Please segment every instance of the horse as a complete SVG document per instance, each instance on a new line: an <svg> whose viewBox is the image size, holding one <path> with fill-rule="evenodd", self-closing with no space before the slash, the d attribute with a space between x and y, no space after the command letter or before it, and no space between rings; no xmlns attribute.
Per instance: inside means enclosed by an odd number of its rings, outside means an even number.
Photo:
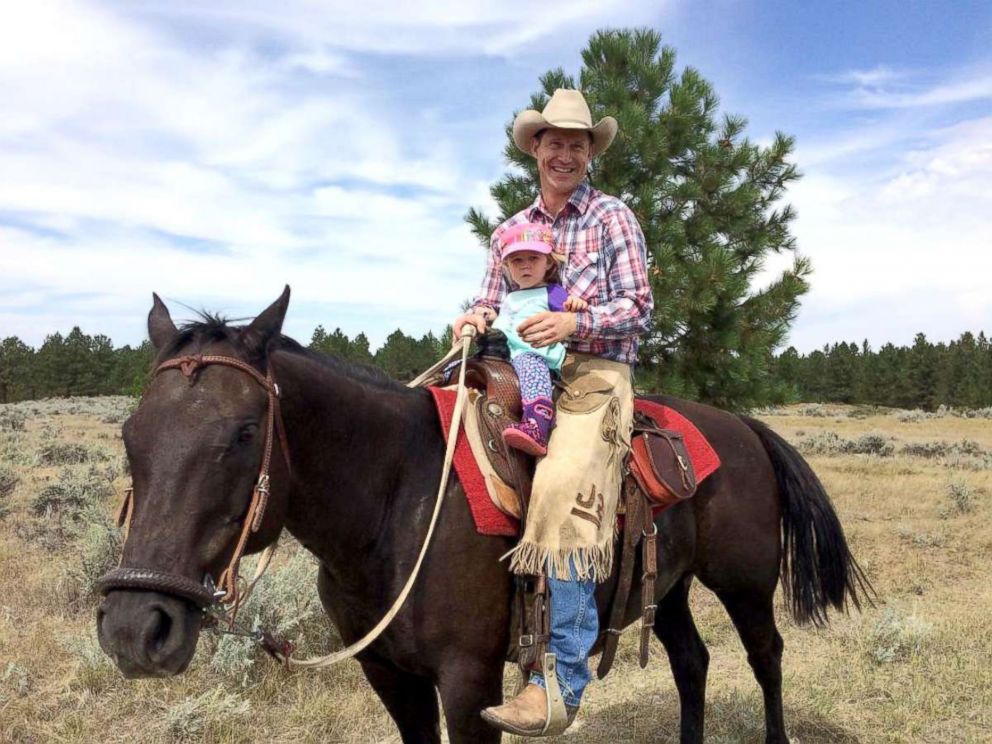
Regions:
<svg viewBox="0 0 992 744"><path fill-rule="evenodd" d="M109 586L96 618L100 645L127 678L171 676L184 672L194 653L204 614L192 597L204 576L216 577L229 562L243 532L248 554L274 543L284 528L319 560L317 594L344 642L352 643L379 621L399 593L420 550L433 509L445 448L440 421L429 391L406 387L376 370L309 351L280 332L290 299L288 285L280 298L247 325L235 326L213 315L177 328L157 294L148 317L148 335L157 354L156 369L136 410L122 427L133 483L129 529L120 566L174 579L161 584ZM702 742L708 653L695 626L687 598L695 578L715 593L734 622L763 695L767 742L787 742L782 703L782 640L775 623L772 598L781 576L791 612L798 622L822 624L830 607L843 611L867 598L870 585L849 550L841 526L821 483L799 453L761 422L693 402L662 396L654 398L690 419L710 441L723 463L691 499L657 516L657 608L653 632L665 647L679 696L681 742ZM492 743L502 736L479 716L481 709L502 702L502 677L508 648L514 581L500 559L512 546L512 539L477 534L461 485L452 477L432 542L412 592L387 630L355 658L396 725L403 742L440 742L439 697L451 743ZM270 485L268 506L254 532L243 528L261 459ZM161 371L158 365L200 354L235 360L254 374L227 364ZM258 380L275 380L284 438L262 431L276 399ZM597 588L602 628L616 576ZM640 592L635 583L626 613L628 625L640 616Z"/></svg>

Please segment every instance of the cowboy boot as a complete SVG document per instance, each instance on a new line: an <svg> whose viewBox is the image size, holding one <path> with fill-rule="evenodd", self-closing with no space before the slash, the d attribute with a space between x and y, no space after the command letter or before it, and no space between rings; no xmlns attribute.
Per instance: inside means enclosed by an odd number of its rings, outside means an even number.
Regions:
<svg viewBox="0 0 992 744"><path fill-rule="evenodd" d="M538 398L532 402L523 404L523 415L520 423L508 426L503 432L502 436L507 445L533 456L543 456L547 454L547 445L551 430L554 424L554 403L548 398Z"/></svg>
<svg viewBox="0 0 992 744"><path fill-rule="evenodd" d="M491 725L503 731L520 736L535 737L544 735L548 725L548 713L547 694L544 688L538 684L530 683L515 697L505 704L484 709L481 713L482 718ZM566 706L567 719L565 728L571 725L577 714L578 706ZM562 732L547 732L547 735L554 735Z"/></svg>

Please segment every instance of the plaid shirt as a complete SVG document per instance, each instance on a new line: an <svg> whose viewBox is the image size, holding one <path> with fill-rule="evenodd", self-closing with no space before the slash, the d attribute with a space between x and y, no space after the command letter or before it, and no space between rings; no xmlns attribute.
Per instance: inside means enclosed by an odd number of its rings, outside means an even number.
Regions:
<svg viewBox="0 0 992 744"><path fill-rule="evenodd" d="M486 272L479 295L473 301L473 307L485 306L498 312L501 300L509 290L516 289L503 271L500 253L501 236L509 227L526 221L549 224L555 237L557 249L564 252L566 261L562 273L562 284L568 292L589 302L589 310L576 313L576 331L565 344L571 350L629 364L637 362L638 336L650 329L653 301L646 269L646 249L643 234L634 215L619 199L602 193L583 180L556 218L547 212L540 194L533 204L502 223L493 233Z"/></svg>

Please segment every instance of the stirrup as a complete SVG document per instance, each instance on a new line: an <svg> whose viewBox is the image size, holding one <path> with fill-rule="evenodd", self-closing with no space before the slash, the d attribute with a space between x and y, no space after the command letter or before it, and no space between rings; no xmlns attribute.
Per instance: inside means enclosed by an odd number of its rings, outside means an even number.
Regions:
<svg viewBox="0 0 992 744"><path fill-rule="evenodd" d="M569 726L568 714L558 680L556 657L555 653L544 653L542 662L547 702L546 723L541 732L541 736L554 736L563 733Z"/></svg>

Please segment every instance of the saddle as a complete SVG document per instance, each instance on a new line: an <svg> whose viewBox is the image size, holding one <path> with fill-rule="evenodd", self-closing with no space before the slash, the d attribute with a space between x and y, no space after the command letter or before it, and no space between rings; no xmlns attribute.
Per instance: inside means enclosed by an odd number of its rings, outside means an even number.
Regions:
<svg viewBox="0 0 992 744"><path fill-rule="evenodd" d="M602 679L612 666L623 625L625 607L631 591L639 546L642 566L642 611L640 635L640 661L642 668L647 664L648 645L657 607L654 601L654 583L657 573L655 513L693 496L697 487L696 475L681 434L658 426L651 417L636 412L631 450L624 465L627 474L618 511L625 516L616 588L611 599L608 626L601 631L603 653L597 674ZM486 444L485 451L492 469L509 487L493 497L494 505L524 523L530 497L535 462L531 457L506 445L501 432L508 426L519 421L522 413L519 385L514 369L507 361L497 338L482 346L479 352L466 363L466 385L478 391L475 402L480 436ZM545 577L518 577L513 624L518 630L516 647L511 647L508 657L517 661L524 675L538 667L550 636L549 602ZM457 365L446 374L448 382L457 378ZM507 490L515 491L516 499L507 494Z"/></svg>
<svg viewBox="0 0 992 744"><path fill-rule="evenodd" d="M465 375L466 386L477 391L474 401L480 434L490 466L505 484L516 491L516 498L510 498L503 489L493 503L503 512L524 522L531 489L535 463L534 458L506 445L502 437L504 428L520 421L522 410L519 385L514 368L499 353L500 347L484 346L481 352L468 360ZM631 448L624 465L627 476L650 501L656 511L691 497L696 491L698 480L681 433L661 428L651 417L635 411ZM457 379L458 365L447 371L442 385Z"/></svg>
<svg viewBox="0 0 992 744"><path fill-rule="evenodd" d="M503 430L512 424L520 421L522 410L519 385L515 371L511 364L498 357L476 356L468 361L465 374L466 386L480 392L474 401L480 436L485 444L485 451L492 469L509 489L499 489L495 504L498 508L523 522L530 496L535 462L532 457L507 445L502 437ZM449 374L449 380L457 378L457 365Z"/></svg>

